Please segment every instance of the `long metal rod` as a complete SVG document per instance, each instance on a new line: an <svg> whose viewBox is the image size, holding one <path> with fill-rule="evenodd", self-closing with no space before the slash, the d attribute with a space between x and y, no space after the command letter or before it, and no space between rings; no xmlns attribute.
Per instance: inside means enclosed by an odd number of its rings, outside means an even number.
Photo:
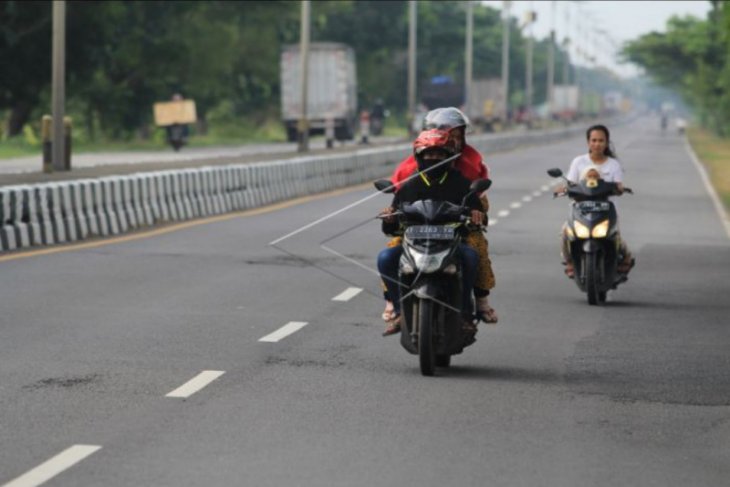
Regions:
<svg viewBox="0 0 730 487"><path fill-rule="evenodd" d="M534 21L533 4L531 0L528 20L529 22L527 35L526 58L526 107L528 116L532 116L533 96L533 38L532 34Z"/></svg>
<svg viewBox="0 0 730 487"><path fill-rule="evenodd" d="M553 110L553 90L555 78L555 41L556 37L555 32L555 24L556 0L552 0L551 5L551 26L549 43L548 47L547 84L547 88L546 92L548 108L548 113L552 114Z"/></svg>
<svg viewBox="0 0 730 487"><path fill-rule="evenodd" d="M54 170L60 171L65 169L64 159L65 149L64 127L65 105L65 15L66 5L64 0L53 0L53 13L52 70L52 162Z"/></svg>

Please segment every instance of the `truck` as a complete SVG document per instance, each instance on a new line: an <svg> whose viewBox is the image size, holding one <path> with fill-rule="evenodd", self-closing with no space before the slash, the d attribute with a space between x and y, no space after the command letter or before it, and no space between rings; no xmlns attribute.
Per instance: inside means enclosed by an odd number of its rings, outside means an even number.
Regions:
<svg viewBox="0 0 730 487"><path fill-rule="evenodd" d="M474 79L471 84L471 90L467 97L465 109L473 124L488 132L494 131L495 126L502 121L505 105L502 82L501 78L489 78L485 79Z"/></svg>
<svg viewBox="0 0 730 487"><path fill-rule="evenodd" d="M579 107L579 87L576 85L555 85L553 88L552 113L552 117L557 120L566 121L572 121L577 118Z"/></svg>
<svg viewBox="0 0 730 487"><path fill-rule="evenodd" d="M353 49L345 44L329 42L316 42L309 45L307 88L307 117L310 134L324 134L328 123L334 125L334 135L337 140L349 140L354 137L357 115L357 81L355 55ZM287 138L290 142L298 140L298 123L301 116L301 60L300 45L285 45L281 53L280 68L281 104L282 120L287 130Z"/></svg>

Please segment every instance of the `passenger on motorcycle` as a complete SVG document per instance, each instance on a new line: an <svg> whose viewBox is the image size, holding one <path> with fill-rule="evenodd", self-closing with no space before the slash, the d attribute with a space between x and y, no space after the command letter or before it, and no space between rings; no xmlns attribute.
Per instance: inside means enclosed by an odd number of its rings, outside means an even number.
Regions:
<svg viewBox="0 0 730 487"><path fill-rule="evenodd" d="M619 195L623 193L623 169L610 142L610 134L608 128L603 125L593 125L586 132L586 136L589 152L575 158L572 162L566 177L571 183L577 183L587 175L592 168L599 173L601 179L607 182L616 182ZM570 279L574 278L575 272L573 263L570 257L568 236L565 225L561 234L561 253L565 267L564 272ZM619 235L620 249L623 259L618 265L617 271L626 275L634 265L635 261L630 252L625 241ZM555 191L558 193L563 192L567 189L563 187Z"/></svg>
<svg viewBox="0 0 730 487"><path fill-rule="evenodd" d="M394 216L388 216L402 204L427 199L445 201L461 205L463 199L469 192L470 181L449 163L439 164L455 154L449 132L435 129L422 132L414 142L414 154L418 171L417 176L404 182L394 196L391 206L383 211L383 232L391 236L398 231L398 222ZM400 287L398 283L398 269L402 246L400 240L396 245L390 246L379 253L378 260L378 268L386 287L386 298L394 307L383 336L388 336L399 332L401 326ZM464 291L463 303L469 303L476 279L478 260L478 253L468 245L462 244L460 250L462 263L463 292ZM466 205L471 208L471 222L480 226L485 221L481 203L477 195L473 194L466 201ZM470 310L462 310L464 317L464 330L472 334L476 333Z"/></svg>
<svg viewBox="0 0 730 487"><path fill-rule="evenodd" d="M446 131L450 134L448 144L454 154L461 153L460 157L455 161L454 166L464 176L470 181L489 178L489 169L483 161L481 154L474 148L466 143L465 135L469 124L467 117L459 110L453 107L435 109L427 113L423 122L423 130L436 129ZM488 242L483 232L470 232L466 239L467 244L476 250L479 256L479 264L474 292L476 299L477 309L486 323L497 323L498 317L494 309L489 305L488 298L491 289L495 287L495 279L488 251ZM417 162L415 156L411 155L401 162L392 175L391 182L399 186L418 171ZM386 322L392 320L394 311L393 304L387 299L383 317ZM490 207L486 192L481 195L482 210L486 213ZM400 244L400 238L395 238L388 244L394 246Z"/></svg>

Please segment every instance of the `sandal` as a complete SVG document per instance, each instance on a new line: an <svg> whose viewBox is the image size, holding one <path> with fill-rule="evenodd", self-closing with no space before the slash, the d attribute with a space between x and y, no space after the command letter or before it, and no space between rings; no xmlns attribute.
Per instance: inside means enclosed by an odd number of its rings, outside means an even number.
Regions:
<svg viewBox="0 0 730 487"><path fill-rule="evenodd" d="M386 323L391 321L397 317L397 315L395 312L393 304L391 301L386 301L385 309L384 310L382 314L382 318Z"/></svg>
<svg viewBox="0 0 730 487"><path fill-rule="evenodd" d="M628 274L630 270L634 267L635 263L635 258L630 258L632 259L628 262L621 262L621 263L617 265L617 272L621 273L622 274Z"/></svg>
<svg viewBox="0 0 730 487"><path fill-rule="evenodd" d="M567 277L571 279L574 279L575 275L575 270L573 265L571 264L565 264L564 272Z"/></svg>
<svg viewBox="0 0 730 487"><path fill-rule="evenodd" d="M400 322L402 317L398 314L392 319L387 321L387 326L385 330L382 334L383 338L384 337L396 334L401 331L401 326Z"/></svg>
<svg viewBox="0 0 730 487"><path fill-rule="evenodd" d="M485 296L476 299L477 310L479 318L486 323L491 324L496 324L498 321L498 317L495 310L488 304L488 298Z"/></svg>

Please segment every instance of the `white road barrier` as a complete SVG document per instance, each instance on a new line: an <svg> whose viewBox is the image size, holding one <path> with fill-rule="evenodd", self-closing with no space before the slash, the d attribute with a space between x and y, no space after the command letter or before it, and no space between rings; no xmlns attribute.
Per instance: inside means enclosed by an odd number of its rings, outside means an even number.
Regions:
<svg viewBox="0 0 730 487"><path fill-rule="evenodd" d="M261 206L296 197L304 196L374 180L389 175L397 163L410 153L410 143L361 150L348 154L305 156L280 161L141 173L71 181L0 187L0 252L117 234L170 221L186 220ZM545 131L470 136L469 143L484 153L508 150L522 146L547 144L582 132L582 126Z"/></svg>

